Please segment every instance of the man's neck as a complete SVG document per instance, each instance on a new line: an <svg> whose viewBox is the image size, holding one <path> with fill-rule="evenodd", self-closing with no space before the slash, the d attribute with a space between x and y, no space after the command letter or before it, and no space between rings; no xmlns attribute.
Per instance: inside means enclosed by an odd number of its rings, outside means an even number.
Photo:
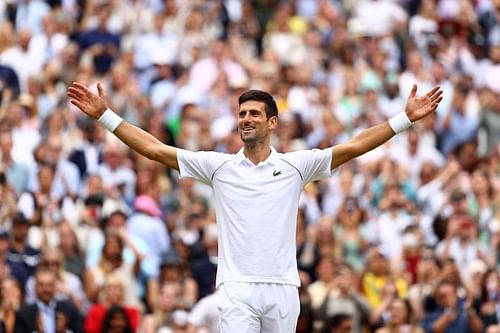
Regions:
<svg viewBox="0 0 500 333"><path fill-rule="evenodd" d="M271 149L268 143L256 143L252 144L245 144L243 152L246 157L255 165L257 165L261 162L266 160L269 156L271 152Z"/></svg>

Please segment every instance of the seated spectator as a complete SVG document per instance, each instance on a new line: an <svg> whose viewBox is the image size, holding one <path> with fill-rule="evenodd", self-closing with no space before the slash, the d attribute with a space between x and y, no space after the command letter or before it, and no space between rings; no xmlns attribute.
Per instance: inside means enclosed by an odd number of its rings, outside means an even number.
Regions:
<svg viewBox="0 0 500 333"><path fill-rule="evenodd" d="M367 270L362 276L362 289L365 296L372 309L380 308L384 301L384 290L386 284L393 284L395 288L396 296L406 299L408 287L408 282L404 279L398 276L394 277L391 274L389 267L389 260L376 248L372 248L368 250L367 259Z"/></svg>
<svg viewBox="0 0 500 333"><path fill-rule="evenodd" d="M142 332L147 333L154 333L166 328L172 330L177 326L187 325L187 314L185 306L182 301L181 296L181 285L177 282L167 282L162 285L159 293L155 299L155 303L154 312L145 316L142 325Z"/></svg>
<svg viewBox="0 0 500 333"><path fill-rule="evenodd" d="M340 313L331 317L327 320L322 332L325 333L349 333L353 332L352 318L346 314Z"/></svg>
<svg viewBox="0 0 500 333"><path fill-rule="evenodd" d="M101 333L131 333L136 331L132 329L127 313L124 308L118 306L114 306L107 311L102 325Z"/></svg>
<svg viewBox="0 0 500 333"><path fill-rule="evenodd" d="M7 262L12 275L17 279L24 290L26 282L34 273L36 267L39 261L39 251L31 247L27 243L27 239L29 228L29 222L22 213L17 213L14 217L12 221L10 242L10 246L7 258Z"/></svg>
<svg viewBox="0 0 500 333"><path fill-rule="evenodd" d="M411 314L411 308L409 303L405 300L398 298L394 298L389 306L388 319L384 324L382 328L377 329L375 333L405 332L419 333L423 333L423 329L414 325L412 321Z"/></svg>
<svg viewBox="0 0 500 333"><path fill-rule="evenodd" d="M436 249L436 255L442 262L450 258L454 260L460 272L461 279L464 281L468 281L470 273L469 265L482 257L481 250L476 235L477 233L475 221L469 216L465 215L455 215L448 218L446 237L438 245Z"/></svg>
<svg viewBox="0 0 500 333"><path fill-rule="evenodd" d="M180 256L175 252L168 252L163 258L160 270L160 274L158 279L150 279L148 282L148 305L154 309L155 300L158 294L159 286L171 282L180 284L180 291L182 300L190 307L194 305L198 299L198 287L195 280L190 275L188 269Z"/></svg>
<svg viewBox="0 0 500 333"><path fill-rule="evenodd" d="M102 333L106 326L109 328L110 323L105 321L116 312L124 311L126 317L127 326L130 330L130 332L136 332L139 324L140 314L137 308L124 305L124 298L125 292L123 283L117 275L108 278L102 291L100 297L100 302L92 305L87 313L84 325L84 333Z"/></svg>
<svg viewBox="0 0 500 333"><path fill-rule="evenodd" d="M63 265L65 270L75 275L82 280L85 267L85 264L82 252L75 232L72 226L68 222L64 222L59 225L58 229L59 233L59 244L58 248L62 253L64 265Z"/></svg>
<svg viewBox="0 0 500 333"><path fill-rule="evenodd" d="M23 305L23 297L22 290L17 280L11 277L6 277L1 281L0 286L0 331L8 333L14 333L14 327L15 323L16 313Z"/></svg>
<svg viewBox="0 0 500 333"><path fill-rule="evenodd" d="M54 271L41 266L35 273L35 287L37 302L34 304L29 304L22 307L16 314L15 327L13 332L20 333L45 332L64 332L71 331L75 333L83 332L83 325L77 309L70 301L62 301L56 300L55 296L56 292L57 276Z"/></svg>
<svg viewBox="0 0 500 333"><path fill-rule="evenodd" d="M136 252L136 261L135 265L124 262L123 257L123 250L126 242L131 249L135 249L134 245L130 242L124 229L117 231L110 231L106 234L105 243L102 249L102 254L100 259L98 265L87 268L84 275L84 283L86 294L89 300L94 303L98 301L98 295L101 289L104 285L107 278L114 275L119 276L123 281L125 288L125 304L139 307L140 303L138 297L138 288L136 279L136 275L139 269L142 255Z"/></svg>
<svg viewBox="0 0 500 333"><path fill-rule="evenodd" d="M39 266L54 272L56 276L56 287L54 297L57 300L66 300L70 301L82 312L84 312L88 306L87 301L80 279L75 275L64 270L63 265L63 260L61 252L56 248L47 248L42 249ZM36 299L35 282L34 277L30 277L27 282L25 288L26 289L25 300L27 304L33 304L40 300Z"/></svg>
<svg viewBox="0 0 500 333"><path fill-rule="evenodd" d="M435 311L430 312L426 314L423 325L426 332L441 332L450 333L481 332L483 328L483 323L476 310L471 299L464 300L459 298L457 294L457 286L451 282L443 281L436 288L434 294L438 307Z"/></svg>
<svg viewBox="0 0 500 333"><path fill-rule="evenodd" d="M171 243L169 234L167 230L166 225L162 219L163 214L156 200L152 197L148 195L140 195L134 199L134 203L135 213L128 217L126 228L128 232L136 238L143 241L148 247L148 252L143 254L151 258L150 260L156 264L154 275L155 277L158 273L157 268L161 260L161 256L171 248Z"/></svg>
<svg viewBox="0 0 500 333"><path fill-rule="evenodd" d="M13 154L13 135L8 126L3 126L0 130L0 153L2 157L2 163L3 165L0 171L4 174L4 184L8 184L12 189L15 194L19 195L28 189L30 173L28 165L18 161ZM0 76L1 74L1 64L0 66Z"/></svg>
<svg viewBox="0 0 500 333"><path fill-rule="evenodd" d="M372 313L369 305L364 297L357 291L356 286L357 285L353 269L347 263L337 263L334 269L335 276L333 283L328 286L328 292L324 298L316 312L315 318L322 321L323 326L327 319L337 314L345 314L349 315L351 319L352 332L358 332L362 331L364 327L369 326ZM318 282L311 283L311 288Z"/></svg>
<svg viewBox="0 0 500 333"><path fill-rule="evenodd" d="M361 271L364 266L364 254L368 246L367 239L367 232L366 225L361 224L366 220L366 213L359 205L358 200L354 197L349 197L344 200L344 204L341 206L338 218L338 224L336 224L335 235L336 246L339 247L339 252L342 258L357 271Z"/></svg>
<svg viewBox="0 0 500 333"><path fill-rule="evenodd" d="M408 299L411 305L416 322L421 322L425 315L424 305L423 303L425 298L432 292L433 286L439 275L440 266L438 260L434 258L433 252L432 248L422 252L422 258L417 265L417 277L415 283L410 288L408 292Z"/></svg>
<svg viewBox="0 0 500 333"><path fill-rule="evenodd" d="M497 310L500 305L500 276L497 270L489 270L484 276L481 286L482 293L480 298L481 302L480 315L484 323L484 327L487 332L495 330L497 331L500 330L500 320L499 315Z"/></svg>

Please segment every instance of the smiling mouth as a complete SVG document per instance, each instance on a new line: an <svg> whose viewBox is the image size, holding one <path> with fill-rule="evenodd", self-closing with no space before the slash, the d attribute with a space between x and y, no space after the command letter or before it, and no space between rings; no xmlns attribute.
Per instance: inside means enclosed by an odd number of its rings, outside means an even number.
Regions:
<svg viewBox="0 0 500 333"><path fill-rule="evenodd" d="M241 128L241 131L244 132L249 132L254 130L256 128L252 127L245 127Z"/></svg>

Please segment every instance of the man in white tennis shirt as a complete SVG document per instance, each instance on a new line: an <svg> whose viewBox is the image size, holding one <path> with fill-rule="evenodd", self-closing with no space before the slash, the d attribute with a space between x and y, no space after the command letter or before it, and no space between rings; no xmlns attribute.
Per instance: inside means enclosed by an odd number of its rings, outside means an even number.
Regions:
<svg viewBox="0 0 500 333"><path fill-rule="evenodd" d="M193 178L210 185L214 190L219 240L219 262L216 282L220 296L219 304L221 331L226 333L243 332L294 332L299 311L298 285L299 281L296 260L295 228L299 197L305 184L314 180L329 177L332 170L345 162L379 146L418 120L435 111L442 98L442 90L437 86L422 97L416 97L416 84L412 89L405 109L388 121L364 131L349 141L324 150L313 149L283 154L276 152L270 145L271 132L276 128L278 111L273 97L266 92L255 90L246 91L239 99L238 128L244 147L236 154L227 154L215 152L192 152L165 145L147 132L126 122L107 107L102 85L98 83L98 95L79 83L73 83L68 90L69 101L88 115L98 121L131 148L143 155L179 171L181 176Z"/></svg>

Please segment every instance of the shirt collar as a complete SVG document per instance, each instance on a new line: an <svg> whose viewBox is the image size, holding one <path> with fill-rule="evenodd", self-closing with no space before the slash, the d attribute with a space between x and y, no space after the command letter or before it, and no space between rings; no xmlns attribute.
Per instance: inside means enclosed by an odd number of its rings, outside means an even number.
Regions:
<svg viewBox="0 0 500 333"><path fill-rule="evenodd" d="M49 304L46 304L39 300L37 300L36 303L38 308L42 310L50 310L54 311L56 307L56 303L53 299Z"/></svg>
<svg viewBox="0 0 500 333"><path fill-rule="evenodd" d="M277 164L279 160L279 156L275 148L271 146L271 148L270 146L271 152L267 159L259 164L268 164L275 165ZM248 160L244 153L244 148L241 148L235 156L235 162L240 165L243 161L247 161L252 164L252 162Z"/></svg>

